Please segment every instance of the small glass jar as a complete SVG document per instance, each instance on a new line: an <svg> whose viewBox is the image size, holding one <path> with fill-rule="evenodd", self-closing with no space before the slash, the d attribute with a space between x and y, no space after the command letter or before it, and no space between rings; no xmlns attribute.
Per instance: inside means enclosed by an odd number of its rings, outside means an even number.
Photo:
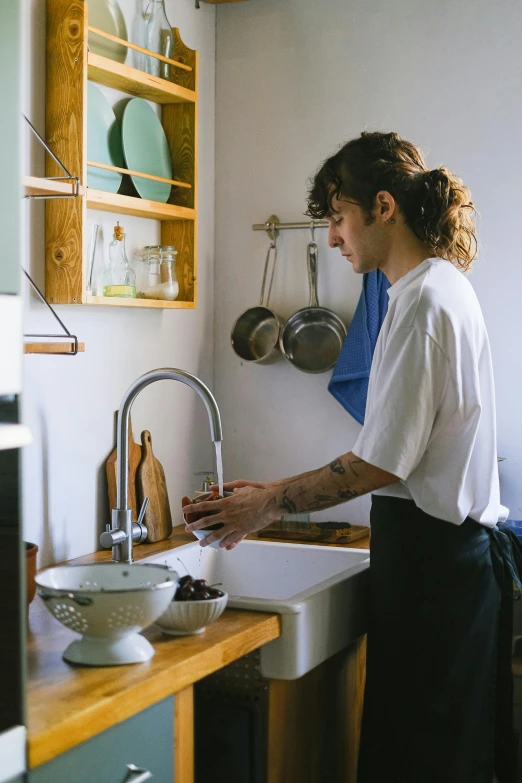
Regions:
<svg viewBox="0 0 522 783"><path fill-rule="evenodd" d="M179 291L179 284L177 280L176 269L177 249L173 246L160 246L160 283L163 294L162 298L173 301L177 298Z"/></svg>
<svg viewBox="0 0 522 783"><path fill-rule="evenodd" d="M151 299L173 301L178 296L179 288L176 276L176 261L177 251L174 246L146 246L141 253L136 253L138 260L137 291L138 297Z"/></svg>

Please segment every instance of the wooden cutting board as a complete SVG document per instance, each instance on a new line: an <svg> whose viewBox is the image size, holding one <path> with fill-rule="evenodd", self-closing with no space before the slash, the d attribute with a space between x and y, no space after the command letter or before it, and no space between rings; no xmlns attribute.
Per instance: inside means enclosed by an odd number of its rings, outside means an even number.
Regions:
<svg viewBox="0 0 522 783"><path fill-rule="evenodd" d="M150 543L161 541L168 537L172 531L172 521L164 470L159 461L153 454L151 434L146 430L141 433L142 449L142 457L136 473L136 483L137 497L140 507L145 497L150 498L144 520L148 533L146 541Z"/></svg>
<svg viewBox="0 0 522 783"><path fill-rule="evenodd" d="M257 536L261 538L273 538L291 541L344 544L366 537L369 533L370 528L365 526L349 525L334 530L324 526L326 523L310 523L302 526L298 529L285 529L285 525L278 521L257 532Z"/></svg>
<svg viewBox="0 0 522 783"><path fill-rule="evenodd" d="M129 506L132 510L133 516L133 521L136 521L138 512L136 494L136 472L141 459L142 448L134 440L132 432L132 424L129 417L129 468L128 475L129 497ZM116 508L117 498L117 450L116 447L106 461L106 472L108 485L109 505L110 509Z"/></svg>

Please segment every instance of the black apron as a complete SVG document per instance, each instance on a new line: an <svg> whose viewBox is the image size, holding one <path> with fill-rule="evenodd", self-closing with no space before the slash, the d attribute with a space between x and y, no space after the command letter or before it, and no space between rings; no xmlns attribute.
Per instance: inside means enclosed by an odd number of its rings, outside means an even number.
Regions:
<svg viewBox="0 0 522 783"><path fill-rule="evenodd" d="M504 522L491 530L468 518L460 527L424 513L410 500L373 495L371 515L371 551L367 673L359 763L358 783L493 783L494 771L500 783L515 783L517 746L513 723L511 656L513 609L513 580L521 589L522 546Z"/></svg>

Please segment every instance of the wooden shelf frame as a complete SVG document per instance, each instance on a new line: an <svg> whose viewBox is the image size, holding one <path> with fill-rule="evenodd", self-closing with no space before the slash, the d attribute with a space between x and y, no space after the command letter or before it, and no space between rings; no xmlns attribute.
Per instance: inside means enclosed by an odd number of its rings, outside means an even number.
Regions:
<svg viewBox="0 0 522 783"><path fill-rule="evenodd" d="M173 187L168 203L155 202L118 193L114 194L85 187L78 199L52 200L46 202L46 299L53 304L75 304L140 307L159 309L193 309L197 302L197 215L198 143L197 136L198 114L198 52L184 45L177 28L173 29L175 40L173 59L184 66L175 70L176 84L88 51L88 0L47 0L47 62L46 139L69 170L83 183L87 183L87 80L160 104L161 118L172 156L173 178L190 187ZM161 221L160 244L173 245L178 249L176 268L180 291L175 303L143 299L126 301L86 295L87 251L87 209L96 209L123 215L132 215ZM57 176L56 163L49 159L45 176Z"/></svg>

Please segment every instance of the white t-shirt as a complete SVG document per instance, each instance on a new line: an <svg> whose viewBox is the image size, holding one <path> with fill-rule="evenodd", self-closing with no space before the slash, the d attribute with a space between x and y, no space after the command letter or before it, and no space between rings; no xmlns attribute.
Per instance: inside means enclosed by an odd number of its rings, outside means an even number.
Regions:
<svg viewBox="0 0 522 783"><path fill-rule="evenodd" d="M460 525L468 516L490 528L507 517L508 510L500 504L497 458L494 385L489 342L479 302L469 280L450 262L435 257L424 261L389 288L389 307L378 338L371 368L364 426L352 450L360 458L399 477L401 481L378 490L376 494L411 499L427 514Z"/></svg>

